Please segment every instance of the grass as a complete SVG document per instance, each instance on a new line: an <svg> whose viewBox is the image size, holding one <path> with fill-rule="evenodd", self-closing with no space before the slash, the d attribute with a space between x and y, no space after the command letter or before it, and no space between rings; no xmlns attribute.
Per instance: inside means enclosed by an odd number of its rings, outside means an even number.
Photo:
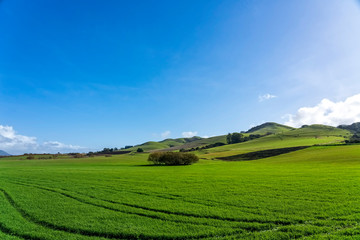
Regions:
<svg viewBox="0 0 360 240"><path fill-rule="evenodd" d="M315 239L360 239L360 145L348 146L317 146L277 156L254 161L238 162L231 162L215 160L202 160L197 164L189 166L175 166L159 167L147 165L147 154L125 155L76 159L32 160L18 159L14 157L0 159L0 239L240 239L287 239L292 238Z"/></svg>

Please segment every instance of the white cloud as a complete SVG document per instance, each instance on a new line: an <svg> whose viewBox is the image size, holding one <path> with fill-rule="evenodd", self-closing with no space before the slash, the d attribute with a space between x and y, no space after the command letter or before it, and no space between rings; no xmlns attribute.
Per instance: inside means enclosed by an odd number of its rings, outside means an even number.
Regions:
<svg viewBox="0 0 360 240"><path fill-rule="evenodd" d="M77 151L84 148L77 146L71 145L67 145L57 141L50 141L39 143L38 142L36 137L31 137L18 134L16 132L11 126L6 126L0 125L0 150L3 150L11 154L36 153L47 153L66 152Z"/></svg>
<svg viewBox="0 0 360 240"><path fill-rule="evenodd" d="M56 141L46 141L40 146L43 148L47 150L48 151L60 151L60 150L64 152L65 151L67 152L80 150L81 149L85 149L82 147L74 145L66 144Z"/></svg>
<svg viewBox="0 0 360 240"><path fill-rule="evenodd" d="M13 128L14 127L0 125L0 149L5 151L9 151L16 150L16 152L20 152L29 149L35 149L39 146L35 137L30 137L17 134Z"/></svg>
<svg viewBox="0 0 360 240"><path fill-rule="evenodd" d="M190 138L197 135L199 133L197 131L191 132L193 131L189 131L187 132L183 132L182 135L184 138Z"/></svg>
<svg viewBox="0 0 360 240"><path fill-rule="evenodd" d="M274 95L268 93L269 94L260 95L258 98L260 103L261 102L267 100L268 100L278 97Z"/></svg>
<svg viewBox="0 0 360 240"><path fill-rule="evenodd" d="M172 131L167 130L169 131L166 131L160 134L161 136L161 138L168 138L170 136L171 132Z"/></svg>
<svg viewBox="0 0 360 240"><path fill-rule="evenodd" d="M318 124L323 124L333 126L337 126L343 124L351 124L355 122L360 122L360 94L358 94L347 98L345 101L333 102L327 99L323 99L320 103L313 107L303 107L299 109L295 115L291 114L287 115L288 121L284 124L295 127L299 127L303 125Z"/></svg>

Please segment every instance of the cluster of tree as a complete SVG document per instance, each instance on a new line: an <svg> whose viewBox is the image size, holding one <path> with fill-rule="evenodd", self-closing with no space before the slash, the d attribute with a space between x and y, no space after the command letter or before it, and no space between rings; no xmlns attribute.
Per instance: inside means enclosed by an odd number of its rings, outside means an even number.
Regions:
<svg viewBox="0 0 360 240"><path fill-rule="evenodd" d="M345 140L346 143L360 143L360 133L357 133L353 135L349 140Z"/></svg>
<svg viewBox="0 0 360 240"><path fill-rule="evenodd" d="M272 134L270 132L263 135L257 134L251 134L248 136L244 136L244 134L235 132L233 133L229 133L226 138L227 143L230 144L245 142L251 140L265 136Z"/></svg>
<svg viewBox="0 0 360 240"><path fill-rule="evenodd" d="M218 143L211 144L201 147L192 148L188 149L183 149L185 148L180 149L180 152L187 152L201 150L212 148L225 145L227 144L220 142L216 142Z"/></svg>
<svg viewBox="0 0 360 240"><path fill-rule="evenodd" d="M105 148L101 151L99 151L96 153L103 154L110 154L114 152L119 150L119 149L115 147L116 148Z"/></svg>
<svg viewBox="0 0 360 240"><path fill-rule="evenodd" d="M189 165L198 161L199 159L196 155L191 153L173 152L154 152L149 155L148 160L149 161L153 163L155 165Z"/></svg>

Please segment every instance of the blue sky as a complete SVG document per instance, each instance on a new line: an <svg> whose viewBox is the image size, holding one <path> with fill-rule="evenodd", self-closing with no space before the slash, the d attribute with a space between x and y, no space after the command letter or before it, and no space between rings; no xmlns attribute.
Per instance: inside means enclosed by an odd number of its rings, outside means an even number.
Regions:
<svg viewBox="0 0 360 240"><path fill-rule="evenodd" d="M353 107L360 102L360 81L360 13L359 2L350 0L344 1L331 0L225 1L126 1L64 0L60 1L32 0L2 0L0 4L0 148L11 153L34 152L83 151L136 144L150 140L196 135L209 136L244 130L268 120L297 126L303 123L324 123L332 125L360 120L360 112L354 112ZM347 115L339 110L344 108L353 113Z"/></svg>

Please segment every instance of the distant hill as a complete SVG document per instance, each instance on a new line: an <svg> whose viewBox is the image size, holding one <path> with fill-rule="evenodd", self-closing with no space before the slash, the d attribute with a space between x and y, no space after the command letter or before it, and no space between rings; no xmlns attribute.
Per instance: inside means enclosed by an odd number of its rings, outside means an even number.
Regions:
<svg viewBox="0 0 360 240"><path fill-rule="evenodd" d="M244 154L250 152L260 151L273 149L288 148L294 147L333 144L342 144L352 135L350 131L329 126L315 124L317 125L311 125L305 126L281 133L277 133L245 142L233 144L230 144L213 148L207 149L205 154L202 156L211 159L219 157L235 156L233 155Z"/></svg>
<svg viewBox="0 0 360 240"><path fill-rule="evenodd" d="M6 152L2 150L0 150L0 156L12 156Z"/></svg>
<svg viewBox="0 0 360 240"><path fill-rule="evenodd" d="M149 151L161 149L166 149L184 145L185 144L189 143L203 139L203 138L196 136L189 138L166 139L158 142L152 141L146 142L142 144L134 146L134 147L125 150L134 151L138 149L136 148L141 148L145 151Z"/></svg>
<svg viewBox="0 0 360 240"><path fill-rule="evenodd" d="M267 133L271 133L270 135L249 141L245 143L241 143L238 147L256 144L274 145L271 147L291 147L296 146L300 141L302 145L325 144L327 143L342 142L351 137L351 128L360 130L360 123L354 124L348 126L344 125L338 127L338 128L329 126L316 124L312 125L305 125L300 128L295 128L273 122L268 122L252 128L243 134L247 136L254 134L266 135ZM135 151L140 148L147 152L160 151L174 151L182 149L200 148L207 145L221 142L226 144L226 135L221 135L208 138L202 138L197 136L190 138L186 138L166 139L158 142L154 141L149 141L125 150L131 151ZM227 146L218 147L207 151L219 151L237 148L237 144L225 145ZM283 141L284 139L291 140L288 144Z"/></svg>
<svg viewBox="0 0 360 240"><path fill-rule="evenodd" d="M358 123L354 123L350 125L342 125L338 126L338 128L348 130L354 133L360 133L360 122L356 122Z"/></svg>
<svg viewBox="0 0 360 240"><path fill-rule="evenodd" d="M162 151L173 151L183 149L181 148L186 149L195 148L205 146L207 145L221 142L222 143L226 143L226 135L219 135L221 136L217 136L208 138L201 138L195 141L189 142L186 143L181 145L170 147L171 148L159 149Z"/></svg>
<svg viewBox="0 0 360 240"><path fill-rule="evenodd" d="M273 133L273 134L286 132L292 130L296 129L285 125L278 124L278 123L271 122L267 122L265 123L260 125L252 128L247 131L246 133L253 134L260 134L262 135L268 133Z"/></svg>

